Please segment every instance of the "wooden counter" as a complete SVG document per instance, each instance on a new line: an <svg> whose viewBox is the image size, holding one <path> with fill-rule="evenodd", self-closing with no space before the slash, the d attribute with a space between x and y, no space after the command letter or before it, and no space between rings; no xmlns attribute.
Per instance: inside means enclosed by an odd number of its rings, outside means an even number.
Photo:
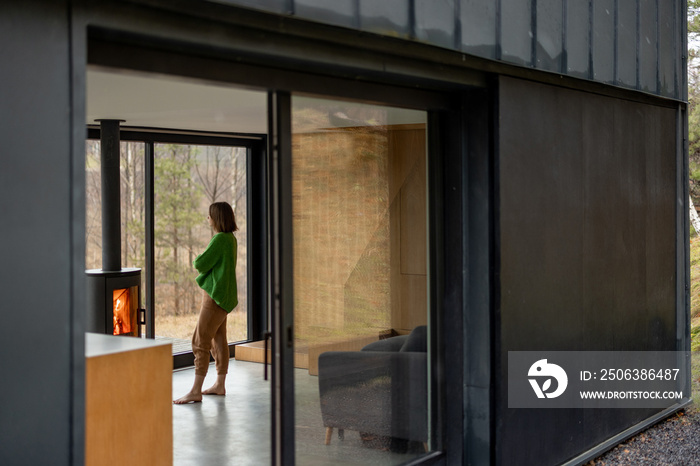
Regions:
<svg viewBox="0 0 700 466"><path fill-rule="evenodd" d="M132 337L93 334L87 333L86 341L86 464L95 466L120 465L173 465L172 407L172 356L170 344Z"/></svg>

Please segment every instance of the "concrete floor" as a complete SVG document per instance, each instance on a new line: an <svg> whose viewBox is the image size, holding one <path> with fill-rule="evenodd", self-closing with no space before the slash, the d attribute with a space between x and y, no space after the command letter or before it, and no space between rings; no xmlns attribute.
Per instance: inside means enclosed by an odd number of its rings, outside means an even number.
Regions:
<svg viewBox="0 0 700 466"><path fill-rule="evenodd" d="M227 384L227 396L205 396L203 402L186 405L173 405L174 462L176 466L195 465L199 466L248 465L260 466L270 463L270 382L263 381L263 365L231 359ZM344 441L334 435L330 446L324 446L325 430L321 419L317 377L308 375L308 371L297 368L295 372L296 464L301 466L330 465L398 465L415 458L416 454L396 454L381 449L364 447L357 432L346 431ZM182 396L190 389L194 376L193 367L173 372L173 399ZM215 381L215 370L212 363L204 385L205 389Z"/></svg>

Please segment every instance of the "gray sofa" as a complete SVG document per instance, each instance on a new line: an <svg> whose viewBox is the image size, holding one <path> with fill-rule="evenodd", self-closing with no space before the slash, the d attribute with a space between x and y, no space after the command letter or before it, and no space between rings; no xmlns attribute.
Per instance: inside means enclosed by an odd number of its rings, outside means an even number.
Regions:
<svg viewBox="0 0 700 466"><path fill-rule="evenodd" d="M341 437L344 429L368 434L412 441L427 442L427 330L425 326L418 326L408 335L398 336L371 343L359 351L332 351L322 353L319 357L319 383L321 410L324 425L326 429L326 444L330 443L333 429L337 428Z"/></svg>

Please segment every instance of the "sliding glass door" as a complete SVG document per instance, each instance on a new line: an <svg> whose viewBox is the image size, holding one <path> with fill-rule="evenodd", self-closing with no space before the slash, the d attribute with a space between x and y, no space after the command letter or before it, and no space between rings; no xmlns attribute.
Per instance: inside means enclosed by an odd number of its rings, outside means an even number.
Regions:
<svg viewBox="0 0 700 466"><path fill-rule="evenodd" d="M429 452L429 353L427 198L427 112L313 97L280 94L276 110L289 115L278 115L277 172L280 178L278 185L280 282L278 345L276 354L281 354L278 376L295 390L280 392L278 398L280 417L279 455L287 458L293 454L296 464L400 464Z"/></svg>

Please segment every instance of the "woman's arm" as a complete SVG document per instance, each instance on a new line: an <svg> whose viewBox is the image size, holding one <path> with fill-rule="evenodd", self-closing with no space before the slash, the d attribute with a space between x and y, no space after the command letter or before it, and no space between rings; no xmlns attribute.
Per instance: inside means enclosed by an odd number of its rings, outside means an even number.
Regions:
<svg viewBox="0 0 700 466"><path fill-rule="evenodd" d="M212 269L221 257L221 239L217 233L212 239L203 253L198 256L193 262L195 269L200 273L204 273Z"/></svg>

